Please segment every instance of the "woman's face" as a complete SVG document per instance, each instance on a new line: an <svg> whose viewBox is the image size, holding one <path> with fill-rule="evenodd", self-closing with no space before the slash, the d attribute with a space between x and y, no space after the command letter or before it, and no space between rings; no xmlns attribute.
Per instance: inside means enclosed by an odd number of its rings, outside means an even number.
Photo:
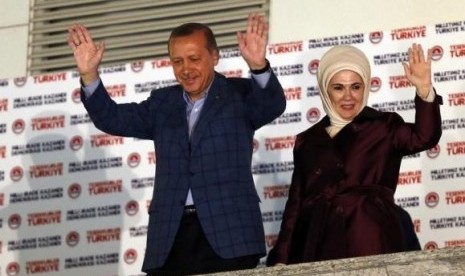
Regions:
<svg viewBox="0 0 465 276"><path fill-rule="evenodd" d="M362 107L363 95L365 89L365 85L359 74L349 70L342 70L335 74L330 81L327 89L330 100L336 112L345 120L352 120L358 113Z"/></svg>

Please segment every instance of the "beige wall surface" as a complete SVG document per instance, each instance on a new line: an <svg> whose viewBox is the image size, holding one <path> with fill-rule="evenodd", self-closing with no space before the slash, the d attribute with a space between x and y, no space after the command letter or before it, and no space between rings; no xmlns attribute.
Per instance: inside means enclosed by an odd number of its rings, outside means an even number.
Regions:
<svg viewBox="0 0 465 276"><path fill-rule="evenodd" d="M27 61L28 24L29 22L29 0L0 0L0 35L1 39L0 46L0 79L22 76L26 75Z"/></svg>
<svg viewBox="0 0 465 276"><path fill-rule="evenodd" d="M319 38L336 35L363 33L379 30L387 30L402 27L407 27L465 20L465 0L392 0L388 1L382 0L293 0L271 0L270 15L270 43L287 42L304 39Z"/></svg>
<svg viewBox="0 0 465 276"><path fill-rule="evenodd" d="M382 0L293 0L270 0L270 43L284 42L337 35L348 34L413 26L465 20L465 0L392 0L388 1ZM0 44L0 79L16 77L25 75L27 66L27 53L29 6L29 0L0 0L0 36L3 40Z"/></svg>

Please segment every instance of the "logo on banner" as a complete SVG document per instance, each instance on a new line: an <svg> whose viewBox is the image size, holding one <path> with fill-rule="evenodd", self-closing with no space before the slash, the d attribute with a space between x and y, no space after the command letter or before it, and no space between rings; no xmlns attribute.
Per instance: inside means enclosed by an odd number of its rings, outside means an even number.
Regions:
<svg viewBox="0 0 465 276"><path fill-rule="evenodd" d="M20 215L18 214L12 214L8 219L8 224L10 228L10 229L14 230L19 228L21 225L21 220L22 220Z"/></svg>
<svg viewBox="0 0 465 276"><path fill-rule="evenodd" d="M70 148L74 151L76 151L82 148L84 142L82 136L78 135L71 137L69 144Z"/></svg>
<svg viewBox="0 0 465 276"><path fill-rule="evenodd" d="M433 241L430 241L426 243L424 247L425 250L433 250L438 248L438 247L437 243Z"/></svg>
<svg viewBox="0 0 465 276"><path fill-rule="evenodd" d="M389 85L391 89L395 89L406 88L412 87L413 85L408 79L406 76L402 75L397 75L399 76L390 76L389 79Z"/></svg>
<svg viewBox="0 0 465 276"><path fill-rule="evenodd" d="M4 206L4 193L0 193L0 207L3 206ZM1 229L1 225L0 227Z"/></svg>
<svg viewBox="0 0 465 276"><path fill-rule="evenodd" d="M132 216L136 215L137 214L139 209L139 205L137 201L133 200L132 200L128 202L125 207L125 212L126 210L127 215Z"/></svg>
<svg viewBox="0 0 465 276"><path fill-rule="evenodd" d="M16 166L12 168L10 172L10 177L12 181L16 182L22 179L23 175L24 175L24 171L23 171L22 167L18 166Z"/></svg>
<svg viewBox="0 0 465 276"><path fill-rule="evenodd" d="M297 42L282 43L276 44L272 44L268 46L268 54L272 55L275 54L281 54L298 52L302 52L303 50L303 42L301 41L295 41Z"/></svg>
<svg viewBox="0 0 465 276"><path fill-rule="evenodd" d="M111 98L124 97L126 96L126 84L122 83L124 84L117 84L105 86L106 89L108 94Z"/></svg>
<svg viewBox="0 0 465 276"><path fill-rule="evenodd" d="M60 224L61 222L61 210L54 210L52 211L48 211L36 213L30 213L29 212L27 221L29 226L39 226L53 224Z"/></svg>
<svg viewBox="0 0 465 276"><path fill-rule="evenodd" d="M283 136L281 137L265 138L265 147L266 151L270 151L287 149L291 149L294 147L296 136Z"/></svg>
<svg viewBox="0 0 465 276"><path fill-rule="evenodd" d="M79 243L80 237L79 233L75 231L72 231L68 233L66 237L66 244L71 247L73 247L77 245Z"/></svg>
<svg viewBox="0 0 465 276"><path fill-rule="evenodd" d="M90 182L88 187L89 195L92 196L99 195L103 194L116 193L122 192L122 189L123 183L121 179L116 179L118 180L101 181L97 182Z"/></svg>
<svg viewBox="0 0 465 276"><path fill-rule="evenodd" d="M421 184L422 182L422 171L420 170L416 170L414 171L400 172L399 175L398 181L398 185L404 185L417 184Z"/></svg>
<svg viewBox="0 0 465 276"><path fill-rule="evenodd" d="M131 249L126 250L124 254L124 260L126 264L134 264L137 259L137 255L138 255L136 250L131 248Z"/></svg>
<svg viewBox="0 0 465 276"><path fill-rule="evenodd" d="M6 272L8 276L14 276L19 275L20 269L20 265L16 262L9 262L6 268Z"/></svg>
<svg viewBox="0 0 465 276"><path fill-rule="evenodd" d="M75 199L79 197L81 193L82 189L81 190L81 185L77 183L72 183L68 188L68 196L73 199Z"/></svg>
<svg viewBox="0 0 465 276"><path fill-rule="evenodd" d="M30 169L29 173L32 180L32 178L53 177L63 175L63 163L52 163L48 164L43 164L30 166Z"/></svg>
<svg viewBox="0 0 465 276"><path fill-rule="evenodd" d="M104 242L119 241L121 237L121 230L118 226L118 228L100 229L87 231L87 243L99 243Z"/></svg>
<svg viewBox="0 0 465 276"><path fill-rule="evenodd" d="M71 94L72 100L75 103L81 103L81 89L79 88L77 88L73 90Z"/></svg>
<svg viewBox="0 0 465 276"><path fill-rule="evenodd" d="M138 73L142 71L144 67L144 61L135 61L130 64L130 66L131 70L136 73Z"/></svg>
<svg viewBox="0 0 465 276"><path fill-rule="evenodd" d="M459 92L461 93L453 93L449 94L448 100L449 104L449 106L453 107L458 106L464 106L465 104L465 93L463 92Z"/></svg>
<svg viewBox="0 0 465 276"><path fill-rule="evenodd" d="M25 85L27 81L27 77L16 77L18 78L14 78L14 82L15 86L20 87L24 86Z"/></svg>
<svg viewBox="0 0 465 276"><path fill-rule="evenodd" d="M448 142L447 145L447 152L449 156L452 155L464 155L465 153L465 141L460 141L458 142Z"/></svg>
<svg viewBox="0 0 465 276"><path fill-rule="evenodd" d="M424 248L426 249L424 250L432 250L437 249L439 248L437 243L433 241L430 241L426 243Z"/></svg>
<svg viewBox="0 0 465 276"><path fill-rule="evenodd" d="M439 202L439 195L435 192L429 192L425 197L425 203L427 207L433 208L437 206Z"/></svg>
<svg viewBox="0 0 465 276"><path fill-rule="evenodd" d="M308 122L312 123L316 123L320 118L320 110L318 108L314 107L315 108L310 108L307 112L307 118Z"/></svg>
<svg viewBox="0 0 465 276"><path fill-rule="evenodd" d="M450 191L446 192L446 197L445 197L447 205L453 204L451 205L460 204L465 204L465 190L460 190L458 191Z"/></svg>
<svg viewBox="0 0 465 276"><path fill-rule="evenodd" d="M382 85L382 82L380 78L378 77L372 77L370 81L370 92L378 92L380 89Z"/></svg>
<svg viewBox="0 0 465 276"><path fill-rule="evenodd" d="M317 59L313 59L315 60L311 60L308 65L308 70L310 74L315 75L317 74L319 64L319 60Z"/></svg>
<svg viewBox="0 0 465 276"><path fill-rule="evenodd" d="M392 40L402 40L418 38L422 37L426 37L426 26L420 26L418 27L404 28L392 30L391 32L391 36Z"/></svg>
<svg viewBox="0 0 465 276"><path fill-rule="evenodd" d="M373 44L377 44L381 42L383 38L383 32L381 31L374 31L376 32L371 32L369 35L369 39Z"/></svg>
<svg viewBox="0 0 465 276"><path fill-rule="evenodd" d="M94 135L91 135L91 147L113 146L116 145L124 144L124 138L120 136L115 136L107 134L98 134Z"/></svg>
<svg viewBox="0 0 465 276"><path fill-rule="evenodd" d="M450 50L451 58L455 58L464 56L465 54L465 44L458 44L454 45L450 45Z"/></svg>
<svg viewBox="0 0 465 276"><path fill-rule="evenodd" d="M65 116L63 115L56 115L58 116L40 117L32 118L31 121L31 126L33 131L40 131L54 129L61 128L65 128Z"/></svg>
<svg viewBox="0 0 465 276"><path fill-rule="evenodd" d="M156 156L154 151L151 151L147 153L148 164L150 165L155 164L156 164Z"/></svg>
<svg viewBox="0 0 465 276"><path fill-rule="evenodd" d="M17 134L21 134L25 129L25 121L22 119L16 119L12 124L12 129L13 133Z"/></svg>
<svg viewBox="0 0 465 276"><path fill-rule="evenodd" d="M287 198L290 186L291 185L285 184L287 185L280 185L264 186L263 189L263 195L265 199L266 199Z"/></svg>
<svg viewBox="0 0 465 276"><path fill-rule="evenodd" d="M34 78L34 83L48 83L53 82L64 81L68 78L66 78L66 73L64 72L60 73L56 73L46 74L32 77Z"/></svg>
<svg viewBox="0 0 465 276"><path fill-rule="evenodd" d="M37 260L31 261L27 261L26 264L26 274L44 273L51 272L55 272L59 271L60 263L59 265L59 260L60 259L56 258L55 259Z"/></svg>
<svg viewBox="0 0 465 276"><path fill-rule="evenodd" d="M0 159L5 159L6 157L6 146L0 146Z"/></svg>
<svg viewBox="0 0 465 276"><path fill-rule="evenodd" d="M433 61L437 61L441 59L443 55L444 52L442 47L438 45L434 45L431 50L432 54L431 58Z"/></svg>
<svg viewBox="0 0 465 276"><path fill-rule="evenodd" d="M427 156L431 159L433 159L439 156L440 152L440 147L438 143L437 145L431 148L426 151Z"/></svg>
<svg viewBox="0 0 465 276"><path fill-rule="evenodd" d="M295 100L299 100L301 99L302 89L301 87L292 87L290 88L284 89L285 96L287 101Z"/></svg>
<svg viewBox="0 0 465 276"><path fill-rule="evenodd" d="M9 82L8 79L0 79L0 87L5 87L9 86Z"/></svg>
<svg viewBox="0 0 465 276"><path fill-rule="evenodd" d="M253 149L253 153L257 152L259 148L259 142L258 140L254 138L252 143Z"/></svg>
<svg viewBox="0 0 465 276"><path fill-rule="evenodd" d="M151 62L152 66L152 69L159 68L164 68L169 67L171 66L171 62L169 58L165 58L163 59L158 59Z"/></svg>
<svg viewBox="0 0 465 276"><path fill-rule="evenodd" d="M133 153L131 153L127 158L127 163L129 167L134 168L138 166L139 165L141 161L141 155L135 152Z"/></svg>
<svg viewBox="0 0 465 276"><path fill-rule="evenodd" d="M450 240L443 242L445 243L445 247L447 248L454 247L464 247L465 245L465 239L461 239L463 240Z"/></svg>

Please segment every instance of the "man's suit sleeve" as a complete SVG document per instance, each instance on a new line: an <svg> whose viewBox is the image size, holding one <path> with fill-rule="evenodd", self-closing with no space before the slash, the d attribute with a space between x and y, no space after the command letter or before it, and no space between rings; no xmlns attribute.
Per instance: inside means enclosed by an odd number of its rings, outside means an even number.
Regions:
<svg viewBox="0 0 465 276"><path fill-rule="evenodd" d="M151 139L150 131L151 118L148 101L144 101L138 104L134 103L118 104L110 98L102 82L101 81L97 88L90 97L87 98L81 88L81 99L93 123L98 129L106 133L113 135L129 137L136 137L142 139Z"/></svg>
<svg viewBox="0 0 465 276"><path fill-rule="evenodd" d="M265 87L262 88L255 80L252 80L252 93L249 93L247 97L247 106L251 121L255 129L257 129L264 125L269 123L275 119L283 113L286 107L286 100L283 89L276 76L272 71L270 77Z"/></svg>

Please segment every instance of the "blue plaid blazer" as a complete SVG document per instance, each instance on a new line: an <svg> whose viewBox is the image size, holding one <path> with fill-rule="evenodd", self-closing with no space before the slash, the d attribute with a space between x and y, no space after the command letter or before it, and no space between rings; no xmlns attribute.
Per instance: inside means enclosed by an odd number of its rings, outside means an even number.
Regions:
<svg viewBox="0 0 465 276"><path fill-rule="evenodd" d="M254 131L275 119L285 111L286 101L281 85L273 72L266 87L262 89L254 80L242 78L228 78L216 73L196 126L189 141L186 114L186 104L183 98L183 91L180 85L153 90L147 99L139 103L117 104L109 97L102 83L87 101L82 94L82 100L95 126L102 131L113 135L153 140L155 145L156 163L155 184L149 214L146 252L142 270L146 271L162 266L167 259L183 214L184 204L189 187L192 192L201 226L211 246L218 255L224 258L231 258L254 254L264 256L266 252L263 226L259 204L260 199L256 191L251 171L251 163Z"/></svg>

